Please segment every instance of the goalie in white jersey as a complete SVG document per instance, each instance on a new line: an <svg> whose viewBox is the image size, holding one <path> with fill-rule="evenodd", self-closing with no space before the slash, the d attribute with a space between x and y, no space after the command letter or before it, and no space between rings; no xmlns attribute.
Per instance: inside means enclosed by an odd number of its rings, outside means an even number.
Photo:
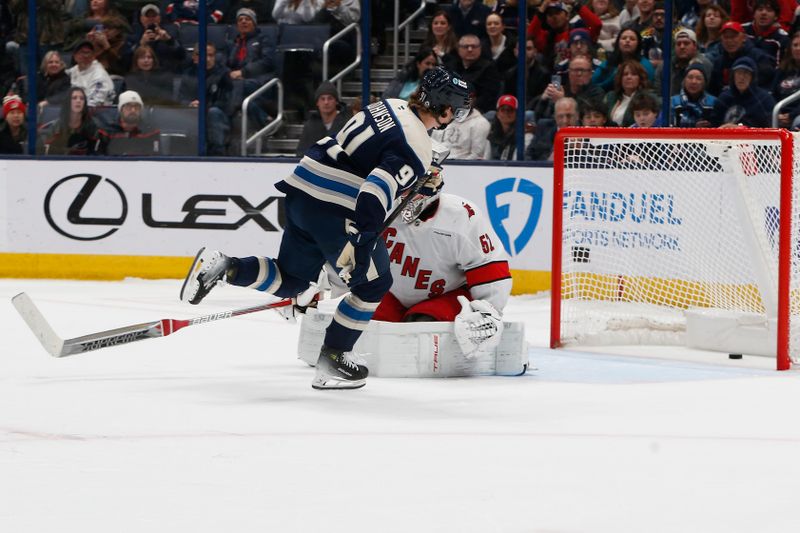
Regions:
<svg viewBox="0 0 800 533"><path fill-rule="evenodd" d="M390 292L385 295L372 318L376 320L392 322L417 321L454 321L456 337L464 353L469 356L479 349L489 350L498 344L503 326L501 314L508 300L512 284L507 258L501 247L495 246L488 220L471 202L458 196L441 192L443 183L440 175L429 180L415 199L410 202L401 215L384 233L393 281Z"/></svg>

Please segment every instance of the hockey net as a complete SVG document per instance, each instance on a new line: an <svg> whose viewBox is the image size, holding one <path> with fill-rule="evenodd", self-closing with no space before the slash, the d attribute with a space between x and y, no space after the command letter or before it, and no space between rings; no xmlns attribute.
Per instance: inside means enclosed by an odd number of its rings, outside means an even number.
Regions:
<svg viewBox="0 0 800 533"><path fill-rule="evenodd" d="M554 152L554 213L551 347L573 344L681 344L732 353L754 353L776 357L778 369L787 369L800 358L800 307L798 247L798 193L792 178L798 174L798 139L784 130L724 130L572 128L559 131Z"/></svg>

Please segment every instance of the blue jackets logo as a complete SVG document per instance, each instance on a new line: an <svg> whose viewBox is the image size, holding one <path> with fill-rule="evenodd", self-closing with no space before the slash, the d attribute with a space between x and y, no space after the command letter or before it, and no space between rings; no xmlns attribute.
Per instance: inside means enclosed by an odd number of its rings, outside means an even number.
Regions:
<svg viewBox="0 0 800 533"><path fill-rule="evenodd" d="M487 186L485 192L488 215L493 228L509 256L518 255L528 243L533 235L538 223L542 208L543 200L543 189L531 181L524 179L512 177L507 177L496 181ZM531 206L527 219L518 235L512 238L503 222L511 217L509 197L508 193L516 193L514 197L521 194L530 197ZM507 196L501 200L501 195ZM521 205L525 204L520 200Z"/></svg>

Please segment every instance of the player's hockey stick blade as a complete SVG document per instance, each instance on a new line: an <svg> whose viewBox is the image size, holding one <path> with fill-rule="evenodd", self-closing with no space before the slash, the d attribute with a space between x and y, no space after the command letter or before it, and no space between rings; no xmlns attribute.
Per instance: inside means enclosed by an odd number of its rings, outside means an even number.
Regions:
<svg viewBox="0 0 800 533"><path fill-rule="evenodd" d="M27 294L21 293L12 298L12 303L47 352L54 357L63 357L104 348L152 338L165 337L185 327L220 320L251 313L288 306L293 303L290 298L267 304L216 313L185 320L173 319L164 319L107 330L65 340L58 336Z"/></svg>

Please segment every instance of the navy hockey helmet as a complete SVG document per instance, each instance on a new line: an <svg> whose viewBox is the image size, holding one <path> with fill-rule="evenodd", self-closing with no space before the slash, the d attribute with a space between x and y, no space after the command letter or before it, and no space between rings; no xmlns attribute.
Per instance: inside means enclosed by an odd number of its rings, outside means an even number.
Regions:
<svg viewBox="0 0 800 533"><path fill-rule="evenodd" d="M466 118L470 111L470 92L467 82L455 76L443 67L436 67L425 72L419 86L418 96L424 107L436 115L441 115L450 106L453 110L454 120L461 122Z"/></svg>

